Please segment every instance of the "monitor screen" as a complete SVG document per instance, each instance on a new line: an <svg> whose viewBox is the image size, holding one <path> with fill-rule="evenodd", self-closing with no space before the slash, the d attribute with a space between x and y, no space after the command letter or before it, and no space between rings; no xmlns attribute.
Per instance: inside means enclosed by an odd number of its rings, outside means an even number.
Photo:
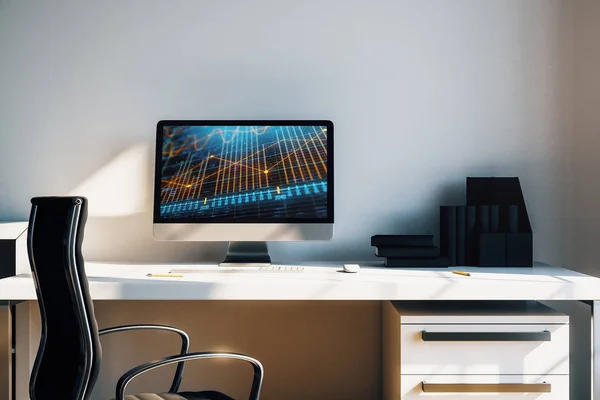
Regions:
<svg viewBox="0 0 600 400"><path fill-rule="evenodd" d="M157 128L157 148L154 222L178 223L333 223L333 145L333 124L329 121L160 121Z"/></svg>

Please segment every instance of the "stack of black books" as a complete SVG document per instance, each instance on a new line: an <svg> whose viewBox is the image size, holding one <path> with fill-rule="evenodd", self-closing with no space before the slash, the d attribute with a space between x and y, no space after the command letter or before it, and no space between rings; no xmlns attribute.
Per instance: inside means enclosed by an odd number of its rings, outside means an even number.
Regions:
<svg viewBox="0 0 600 400"><path fill-rule="evenodd" d="M371 245L377 248L374 255L385 258L384 266L391 267L448 267L449 262L447 257L441 257L440 248L435 246L433 240L434 235L375 235L371 237Z"/></svg>

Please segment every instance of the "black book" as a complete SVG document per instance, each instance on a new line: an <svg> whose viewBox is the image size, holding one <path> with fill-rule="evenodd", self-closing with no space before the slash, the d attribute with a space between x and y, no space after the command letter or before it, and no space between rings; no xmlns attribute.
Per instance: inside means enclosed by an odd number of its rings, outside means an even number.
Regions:
<svg viewBox="0 0 600 400"><path fill-rule="evenodd" d="M533 235L530 231L525 233L513 233L506 234L506 267L533 267Z"/></svg>
<svg viewBox="0 0 600 400"><path fill-rule="evenodd" d="M468 205L466 209L466 265L472 266L477 265L478 261L478 251L477 253L478 246L477 223L477 211L476 206L472 205Z"/></svg>
<svg viewBox="0 0 600 400"><path fill-rule="evenodd" d="M467 265L466 262L466 206L457 206L456 209L456 265L463 266Z"/></svg>
<svg viewBox="0 0 600 400"><path fill-rule="evenodd" d="M379 257L406 258L436 258L440 257L440 248L432 246L424 247L382 247L380 246L376 248L375 255Z"/></svg>
<svg viewBox="0 0 600 400"><path fill-rule="evenodd" d="M387 267L401 267L408 268L415 267L413 268L424 267L444 267L444 268L449 266L449 262L448 258L444 257L434 258L390 258L388 257L384 264Z"/></svg>
<svg viewBox="0 0 600 400"><path fill-rule="evenodd" d="M449 265L454 266L456 265L456 206L440 206L440 244L442 257L448 257Z"/></svg>
<svg viewBox="0 0 600 400"><path fill-rule="evenodd" d="M506 267L506 239L507 235L503 233L481 233L479 237L480 241L479 246L479 261L478 265L481 267Z"/></svg>
<svg viewBox="0 0 600 400"><path fill-rule="evenodd" d="M509 233L517 233L519 230L519 206L517 205L509 205L508 208L508 229L507 229Z"/></svg>
<svg viewBox="0 0 600 400"><path fill-rule="evenodd" d="M489 209L489 205L479 205L478 207L479 211L478 220L479 232L482 233L489 233L490 231L490 221L489 216L490 218Z"/></svg>
<svg viewBox="0 0 600 400"><path fill-rule="evenodd" d="M500 206L497 204L493 205L489 205L489 228L491 233L497 233L501 232L500 217Z"/></svg>
<svg viewBox="0 0 600 400"><path fill-rule="evenodd" d="M371 237L371 246L384 247L424 247L433 246L433 239L434 235L375 235Z"/></svg>

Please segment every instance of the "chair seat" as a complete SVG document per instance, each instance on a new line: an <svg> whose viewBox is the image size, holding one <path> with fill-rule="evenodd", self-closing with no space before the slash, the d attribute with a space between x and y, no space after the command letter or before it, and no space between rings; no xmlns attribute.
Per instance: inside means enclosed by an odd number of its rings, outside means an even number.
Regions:
<svg viewBox="0 0 600 400"><path fill-rule="evenodd" d="M214 391L202 391L200 392L191 392L169 393L156 394L146 393L125 396L125 400L234 400L234 399L220 392Z"/></svg>

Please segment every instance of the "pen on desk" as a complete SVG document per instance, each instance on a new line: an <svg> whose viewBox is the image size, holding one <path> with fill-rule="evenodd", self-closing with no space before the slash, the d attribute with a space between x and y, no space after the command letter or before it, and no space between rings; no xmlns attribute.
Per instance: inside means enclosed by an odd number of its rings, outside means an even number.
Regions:
<svg viewBox="0 0 600 400"><path fill-rule="evenodd" d="M452 273L457 274L459 275L470 276L470 273L456 270L453 270Z"/></svg>
<svg viewBox="0 0 600 400"><path fill-rule="evenodd" d="M171 277L176 278L174 277L180 278L184 276L181 274L163 273L149 273L145 276L150 277Z"/></svg>

